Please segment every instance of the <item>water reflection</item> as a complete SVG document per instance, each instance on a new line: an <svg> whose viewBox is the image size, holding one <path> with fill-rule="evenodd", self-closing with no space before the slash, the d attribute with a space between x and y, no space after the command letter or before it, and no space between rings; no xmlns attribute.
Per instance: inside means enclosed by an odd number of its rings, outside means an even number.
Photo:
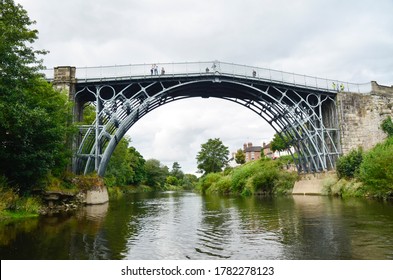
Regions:
<svg viewBox="0 0 393 280"><path fill-rule="evenodd" d="M74 213L50 216L10 223L0 226L0 259L393 259L393 204L355 199L344 200L317 196L298 196L279 198L257 197L242 198L209 196L202 196L192 193L165 192L159 193L133 194L117 201L97 206L88 206Z"/></svg>

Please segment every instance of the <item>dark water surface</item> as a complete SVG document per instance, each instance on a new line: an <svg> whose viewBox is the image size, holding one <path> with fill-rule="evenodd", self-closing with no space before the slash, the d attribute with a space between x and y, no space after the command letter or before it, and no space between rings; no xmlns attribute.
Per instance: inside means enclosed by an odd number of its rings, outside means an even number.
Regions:
<svg viewBox="0 0 393 280"><path fill-rule="evenodd" d="M173 259L393 259L393 204L359 199L343 199L315 196L293 196L281 198L201 196L193 193L164 192L164 193L133 194L105 205L86 207L75 213L22 221L0 226L0 259Z"/></svg>

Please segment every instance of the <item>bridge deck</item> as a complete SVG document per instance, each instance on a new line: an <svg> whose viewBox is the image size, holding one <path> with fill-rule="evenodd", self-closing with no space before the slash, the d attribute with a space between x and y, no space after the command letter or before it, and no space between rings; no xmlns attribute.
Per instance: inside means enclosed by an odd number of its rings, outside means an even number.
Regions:
<svg viewBox="0 0 393 280"><path fill-rule="evenodd" d="M198 77L215 74L229 76L236 78L254 79L257 81L262 81L294 87L327 92L334 92L341 91L363 93L367 93L371 92L371 83L360 84L303 75L270 69L217 61L209 61L207 62L193 62L171 63L147 64L136 64L93 67L78 67L76 73L77 83L88 84L111 81L133 80L165 78L172 77L178 79L182 77ZM54 76L52 68L45 71L46 78L52 81ZM157 71L154 70L156 64Z"/></svg>

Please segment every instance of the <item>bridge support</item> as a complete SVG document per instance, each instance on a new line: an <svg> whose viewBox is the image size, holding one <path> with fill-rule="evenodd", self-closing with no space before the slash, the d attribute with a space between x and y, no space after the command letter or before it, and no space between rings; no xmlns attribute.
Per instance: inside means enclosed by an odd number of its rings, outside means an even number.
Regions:
<svg viewBox="0 0 393 280"><path fill-rule="evenodd" d="M56 88L67 91L71 100L75 102L74 113L74 120L78 122L83 121L83 106L90 103L96 107L96 120L90 125L80 126L80 132L74 144L77 157L73 163L73 172L78 173L88 173L95 170L99 176L103 176L111 155L118 143L130 127L149 112L167 103L191 97L213 97L235 102L255 112L270 125L294 147L297 154L297 165L299 172L305 173L326 171L335 168L336 158L359 146L367 150L386 137L379 127L381 121L389 115L393 117L393 87L383 87L376 83L360 85L335 81L265 69L225 63L214 61L213 65L219 65L214 73L204 70L212 67L212 62L184 63L160 65L168 71L158 75L150 75L149 65L133 65L114 67L85 69L85 76L77 81L75 67L56 67L53 83ZM114 70L115 74L105 73L107 69ZM93 72L92 76L86 72Z"/></svg>
<svg viewBox="0 0 393 280"><path fill-rule="evenodd" d="M372 82L372 92L365 94L346 92L339 93L337 96L337 110L339 121L341 144L342 153L345 155L353 149L360 147L367 151L386 138L386 134L381 130L380 125L383 120L389 116L393 117L393 86L390 87L378 85L376 82Z"/></svg>
<svg viewBox="0 0 393 280"><path fill-rule="evenodd" d="M53 85L56 89L67 92L69 96L69 99L73 101L74 99L75 94L76 78L76 69L75 67L67 66L60 66L54 68L54 76Z"/></svg>

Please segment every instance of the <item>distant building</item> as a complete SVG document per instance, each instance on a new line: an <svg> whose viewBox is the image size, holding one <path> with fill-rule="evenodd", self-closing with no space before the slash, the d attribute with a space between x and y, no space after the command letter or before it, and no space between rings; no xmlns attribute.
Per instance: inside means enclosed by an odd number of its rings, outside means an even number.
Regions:
<svg viewBox="0 0 393 280"><path fill-rule="evenodd" d="M271 143L265 144L267 143L263 143L262 152L264 156L269 158L274 159L278 158L281 156L287 155L291 155L291 151L293 154L294 150L291 146L289 150L281 151L282 152L277 151L273 152L271 149Z"/></svg>
<svg viewBox="0 0 393 280"><path fill-rule="evenodd" d="M260 159L261 157L262 146L253 146L251 142L248 143L243 145L243 151L245 154L245 158L246 162L247 162Z"/></svg>
<svg viewBox="0 0 393 280"><path fill-rule="evenodd" d="M263 154L264 156L272 159L276 157L275 156L273 152L270 147L272 145L269 143L263 143L263 147L262 148Z"/></svg>

